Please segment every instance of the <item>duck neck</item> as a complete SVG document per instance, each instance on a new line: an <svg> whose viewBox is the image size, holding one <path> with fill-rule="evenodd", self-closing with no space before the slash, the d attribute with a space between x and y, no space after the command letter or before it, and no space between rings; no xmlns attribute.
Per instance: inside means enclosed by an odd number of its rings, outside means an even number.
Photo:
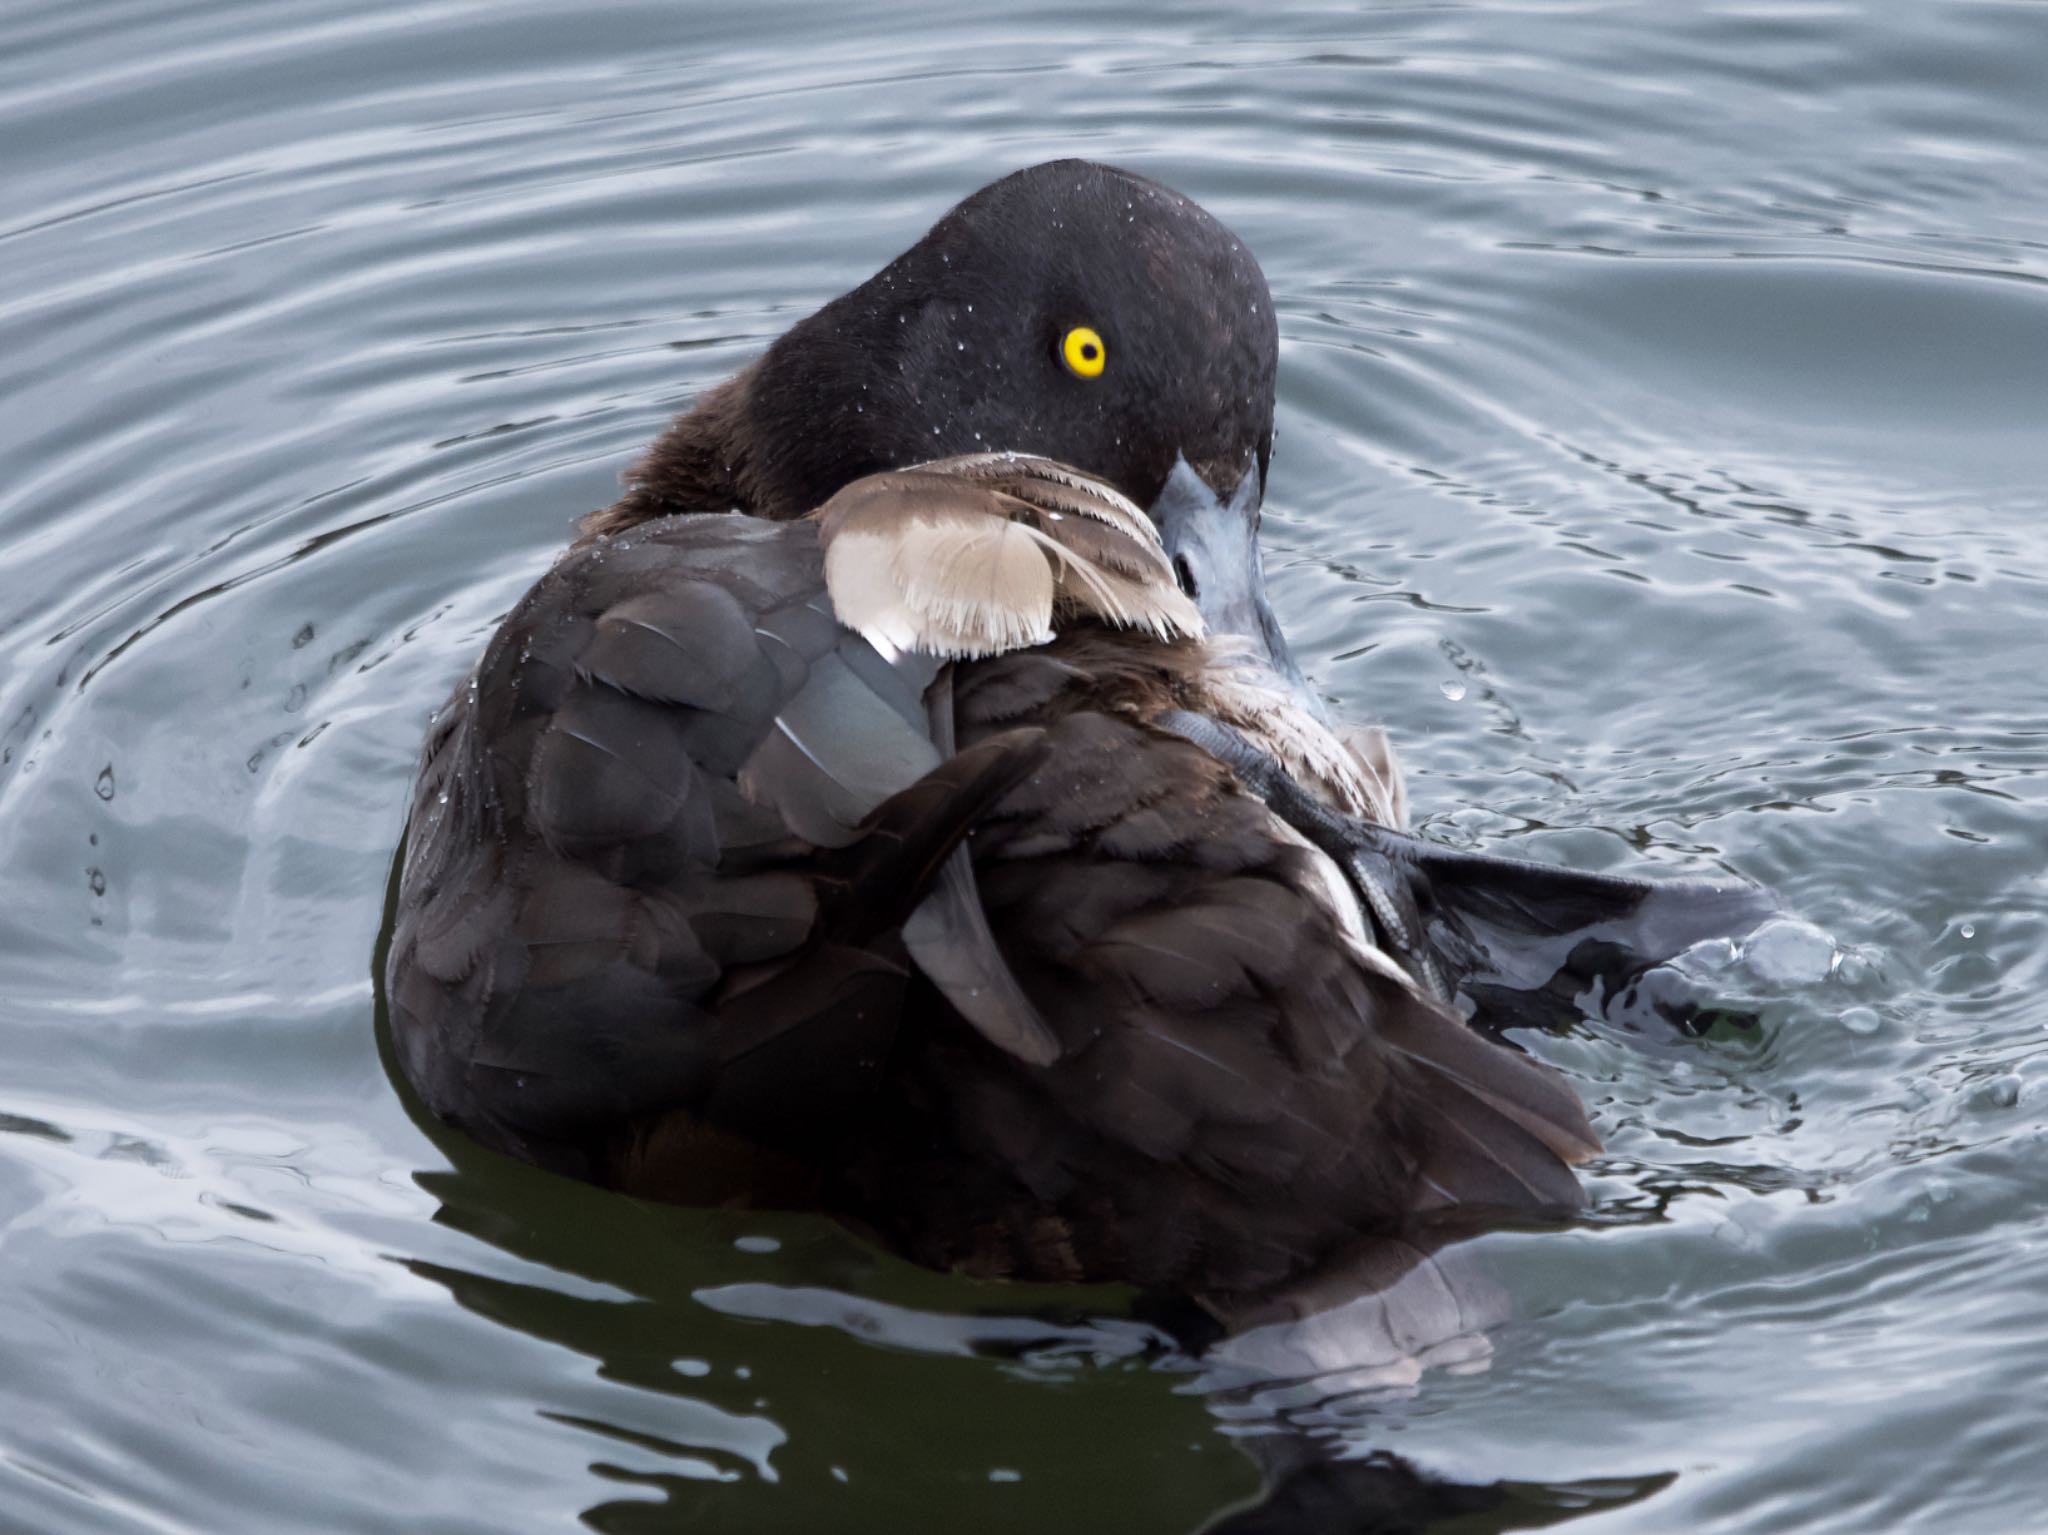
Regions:
<svg viewBox="0 0 2048 1535"><path fill-rule="evenodd" d="M627 493L610 506L586 515L579 525L579 543L674 514L737 510L765 516L788 515L764 503L753 482L756 477L748 423L756 365L704 393L691 409L678 416L626 475Z"/></svg>

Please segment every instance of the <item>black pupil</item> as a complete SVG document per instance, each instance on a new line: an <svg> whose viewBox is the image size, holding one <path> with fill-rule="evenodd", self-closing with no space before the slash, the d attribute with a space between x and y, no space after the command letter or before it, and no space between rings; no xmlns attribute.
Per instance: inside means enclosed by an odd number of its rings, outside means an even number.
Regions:
<svg viewBox="0 0 2048 1535"><path fill-rule="evenodd" d="M1083 342L1080 349L1083 360L1093 361L1097 355L1097 347L1093 343Z"/></svg>

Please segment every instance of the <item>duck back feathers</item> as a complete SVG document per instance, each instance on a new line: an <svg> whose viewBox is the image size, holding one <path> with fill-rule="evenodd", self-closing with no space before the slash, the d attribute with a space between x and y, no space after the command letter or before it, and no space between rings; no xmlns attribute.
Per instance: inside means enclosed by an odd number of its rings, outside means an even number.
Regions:
<svg viewBox="0 0 2048 1535"><path fill-rule="evenodd" d="M501 1149L585 1177L667 1197L790 1197L791 1183L926 1261L988 1273L1138 1281L1242 1295L1315 1265L1334 1244L1401 1227L1447 1205L1553 1209L1577 1197L1568 1165L1596 1144L1571 1094L1537 1064L1475 1038L1371 947L1340 875L1214 758L1155 722L1173 708L1217 708L1215 666L1142 514L1085 477L1040 461L978 457L857 483L806 522L713 515L665 519L573 549L520 605L435 724L419 783L389 971L399 1057L433 1109ZM1053 635L1046 644L941 667L932 635L960 633L943 581L985 582L1010 564L973 558L978 536L1020 529ZM842 624L834 599L849 569L882 593L848 600L883 645ZM920 543L934 524L949 529L950 564Z"/></svg>
<svg viewBox="0 0 2048 1535"><path fill-rule="evenodd" d="M1081 628L1040 650L961 668L955 698L963 747L1026 724L1044 731L1042 762L994 801L969 841L976 885L1003 960L1057 1039L1052 1060L1025 1063L934 1012L917 1013L899 1043L881 1139L849 1154L845 1201L922 1261L987 1274L1063 1279L1111 1276L1191 1290L1224 1305L1315 1269L1345 1244L1433 1220L1566 1208L1579 1198L1570 1165L1598 1147L1573 1093L1545 1067L1478 1038L1354 935L1353 918L1334 905L1318 853L1287 833L1215 758L1148 721L1187 681L1176 647Z"/></svg>

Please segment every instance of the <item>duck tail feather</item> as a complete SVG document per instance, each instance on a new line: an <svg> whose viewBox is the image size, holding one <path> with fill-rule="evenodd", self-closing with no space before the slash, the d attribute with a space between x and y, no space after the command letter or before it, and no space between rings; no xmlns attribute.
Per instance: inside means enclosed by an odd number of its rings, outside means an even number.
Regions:
<svg viewBox="0 0 2048 1535"><path fill-rule="evenodd" d="M1477 1035L1450 1011L1416 996L1405 1006L1390 1009L1382 1022L1381 1037L1411 1067L1419 1112L1421 1203L1425 1209L1447 1204L1551 1211L1576 1208L1583 1198L1572 1169L1603 1149L1576 1093L1558 1073L1529 1057Z"/></svg>

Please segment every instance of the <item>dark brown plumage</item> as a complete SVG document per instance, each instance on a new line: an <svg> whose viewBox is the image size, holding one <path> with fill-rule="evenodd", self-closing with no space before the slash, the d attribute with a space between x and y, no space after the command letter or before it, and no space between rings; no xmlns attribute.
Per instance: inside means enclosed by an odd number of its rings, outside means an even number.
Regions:
<svg viewBox="0 0 2048 1535"><path fill-rule="evenodd" d="M978 1273L1166 1285L1240 1313L1372 1237L1473 1216L1570 1208L1579 1194L1569 1166L1598 1147L1573 1093L1550 1071L1473 1033L1429 986L1436 959L1522 992L1548 981L1505 964L1541 879L1463 869L1432 905L1429 851L1373 842L1418 930L1396 963L1360 899L1352 842L1402 815L1390 758L1341 746L1297 674L1264 598L1253 537L1270 442L1274 333L1264 280L1229 232L1171 192L1121 172L1069 162L1021 173L972 197L885 272L802 324L670 430L633 483L519 604L433 725L416 790L387 977L397 1059L432 1111L506 1153L659 1198L815 1205L862 1224L921 1261ZM1624 949L1640 888L1613 881L1576 909ZM1059 329L1084 321L1107 340L1101 380L1058 372ZM1238 741L1259 763L1192 744L1186 719ZM1066 460L977 452L983 441Z"/></svg>
<svg viewBox="0 0 2048 1535"><path fill-rule="evenodd" d="M1568 1208L1578 1196L1568 1165L1598 1146L1572 1093L1552 1072L1476 1037L1360 940L1332 871L1210 756L1149 721L1164 710L1203 702L1206 663L1201 647L1141 640L1090 625L1031 653L961 667L956 688L959 740L970 751L1024 724L1044 732L1043 762L996 801L972 835L979 896L1008 963L1060 1042L1057 1058L1042 1068L1010 1058L930 1005L913 1009L897 1051L884 1136L849 1151L849 1204L924 1261L982 1272L1066 1279L1110 1275L1237 1299L1306 1273L1364 1232L1389 1231L1454 1201L1499 1210Z"/></svg>
<svg viewBox="0 0 2048 1535"><path fill-rule="evenodd" d="M682 516L600 540L566 557L519 607L436 728L421 779L390 974L400 1056L431 1105L495 1146L571 1173L661 1196L813 1201L863 1221L923 1261L984 1273L1067 1279L1114 1276L1217 1296L1250 1294L1310 1270L1334 1249L1453 1202L1506 1209L1567 1207L1577 1193L1567 1165L1597 1145L1568 1089L1543 1068L1477 1038L1373 949L1340 874L1212 757L1155 722L1171 709L1228 713L1245 683L1201 641L1113 629L1086 612L1050 644L942 669L911 650L889 659L834 619L826 592L832 516L813 524ZM914 912L944 905L939 872L970 833L978 931L939 929L920 967L902 929ZM979 959L1015 980L1027 1021L948 1001ZM915 538L918 516L881 517L873 499L947 483L937 466L879 482L841 507ZM1007 525L1015 495L989 496L986 464L968 461L950 517ZM1055 480L1073 519L1088 482ZM1157 556L1118 551L1125 570Z"/></svg>

